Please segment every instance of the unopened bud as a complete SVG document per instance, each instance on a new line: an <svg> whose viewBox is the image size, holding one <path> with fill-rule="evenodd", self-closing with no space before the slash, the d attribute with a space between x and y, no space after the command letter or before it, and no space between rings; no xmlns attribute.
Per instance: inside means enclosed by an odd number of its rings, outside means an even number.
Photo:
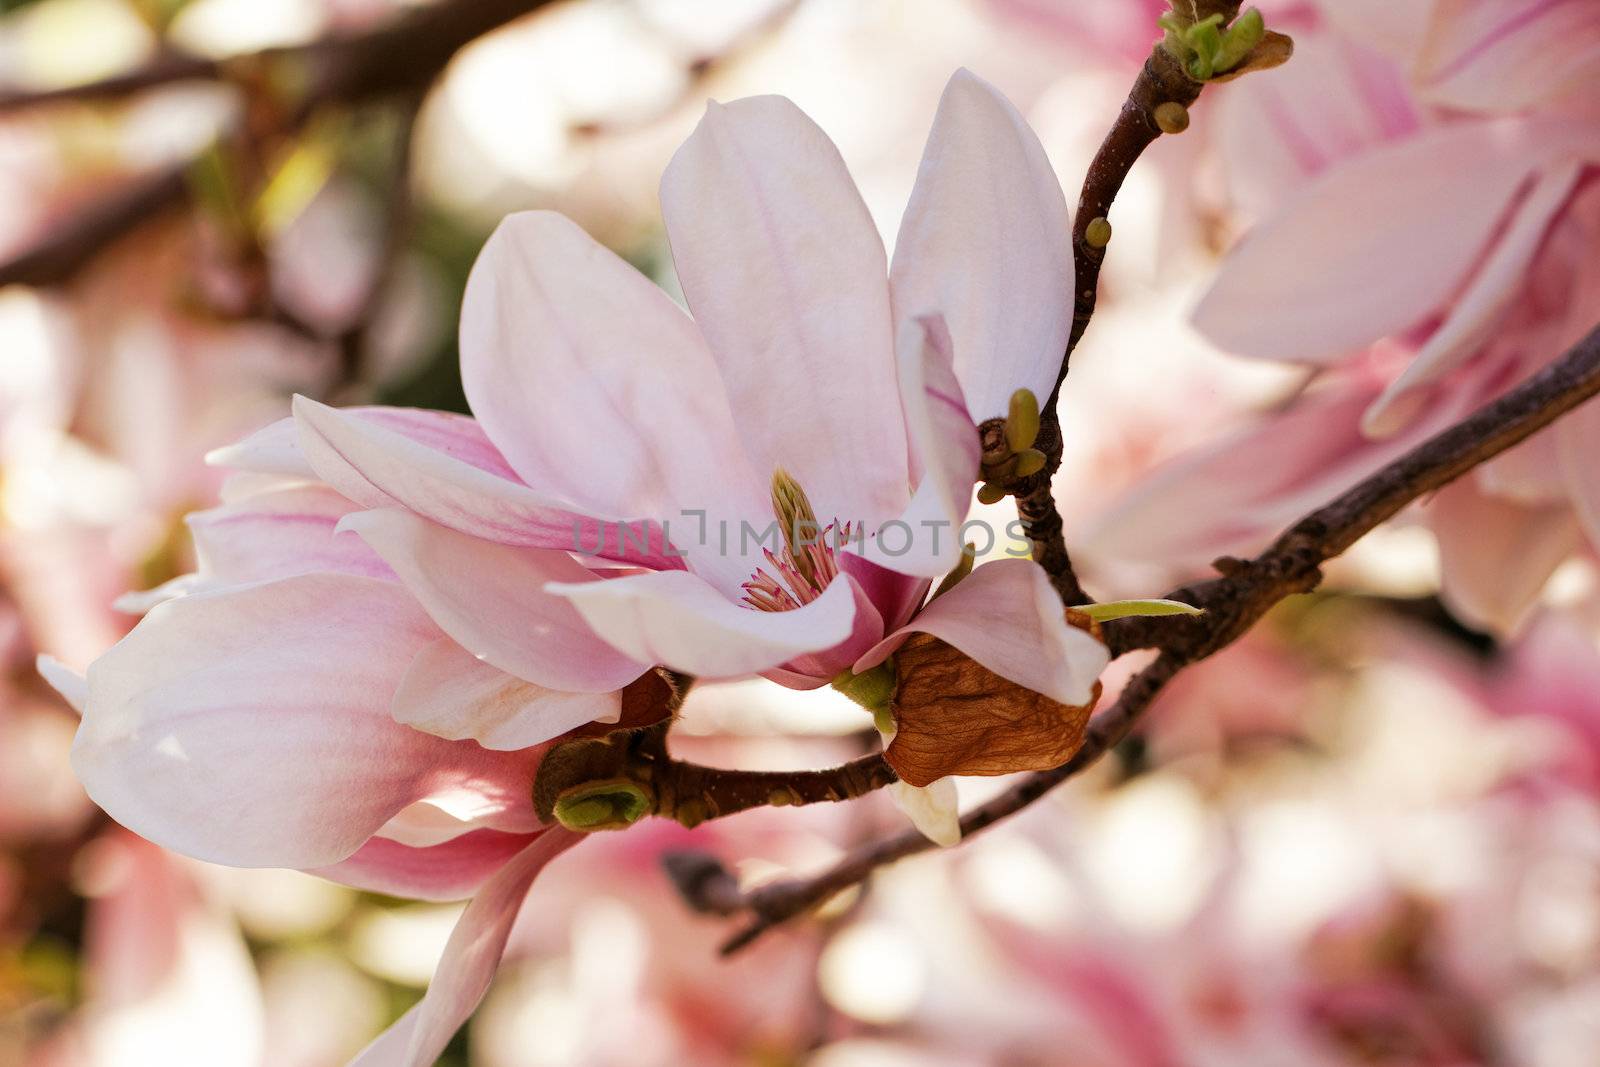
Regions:
<svg viewBox="0 0 1600 1067"><path fill-rule="evenodd" d="M1238 66L1263 39L1266 31L1263 16L1257 8L1250 8L1241 14L1223 33L1213 64L1213 73L1220 74L1231 70Z"/></svg>
<svg viewBox="0 0 1600 1067"><path fill-rule="evenodd" d="M1179 134L1187 130L1190 124L1189 110L1183 105L1174 101L1167 101L1157 106L1153 111L1153 117L1159 129L1165 134Z"/></svg>
<svg viewBox="0 0 1600 1067"><path fill-rule="evenodd" d="M1037 438L1040 428L1040 412L1038 400L1031 390L1022 387L1013 393L1010 399L1005 429L1007 444L1013 452L1020 452L1031 447Z"/></svg>
<svg viewBox="0 0 1600 1067"><path fill-rule="evenodd" d="M1096 249L1103 249L1108 245L1112 237L1112 227L1108 219L1100 215L1092 220L1086 225L1084 239L1089 246Z"/></svg>
<svg viewBox="0 0 1600 1067"><path fill-rule="evenodd" d="M1020 478L1031 476L1043 470L1047 461L1046 456L1039 450L1030 448L1018 453L1016 462L1015 475Z"/></svg>
<svg viewBox="0 0 1600 1067"><path fill-rule="evenodd" d="M1006 498L1007 493L1004 488L993 483L985 483L978 488L977 495L979 502L988 505L997 504Z"/></svg>
<svg viewBox="0 0 1600 1067"><path fill-rule="evenodd" d="M570 789L557 798L554 808L555 818L566 828L582 832L624 829L646 816L654 808L654 798L638 783L623 779L589 783Z"/></svg>

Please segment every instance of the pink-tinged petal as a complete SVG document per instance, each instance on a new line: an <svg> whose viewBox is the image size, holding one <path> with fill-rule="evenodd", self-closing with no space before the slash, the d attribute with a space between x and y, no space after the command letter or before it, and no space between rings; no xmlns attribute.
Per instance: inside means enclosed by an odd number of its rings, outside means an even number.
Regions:
<svg viewBox="0 0 1600 1067"><path fill-rule="evenodd" d="M1567 432L1578 431L1584 408L1560 420L1557 426L1538 434L1475 468L1470 475L1484 493L1518 504L1536 506L1564 502L1575 487L1567 480L1560 442Z"/></svg>
<svg viewBox="0 0 1600 1067"><path fill-rule="evenodd" d="M1332 170L1293 199L1278 216L1251 232L1231 253L1195 313L1196 326L1219 346L1239 354L1262 358L1316 362L1335 358L1427 319L1453 294L1502 220L1515 193L1546 155L1546 144L1532 126L1519 123L1471 123L1440 128L1370 152ZM1374 265L1382 264L1383 283L1374 284Z"/></svg>
<svg viewBox="0 0 1600 1067"><path fill-rule="evenodd" d="M1074 274L1070 221L1062 189L1037 138L1019 112L997 89L968 71L959 70L943 93L896 243L890 280L896 323L933 312L943 315L953 339L954 364L973 422L1005 414L1009 397L1017 388L1028 387L1043 401L1053 388L1072 323Z"/></svg>
<svg viewBox="0 0 1600 1067"><path fill-rule="evenodd" d="M1158 467L1082 531L1079 543L1087 557L1183 570L1203 566L1220 554L1254 554L1287 524L1336 495L1416 443L1445 416L1433 413L1403 434L1375 443L1360 433L1361 415L1379 391L1369 382L1354 382L1306 394L1289 407L1206 447L1187 452Z"/></svg>
<svg viewBox="0 0 1600 1067"><path fill-rule="evenodd" d="M342 409L343 416L401 435L416 444L505 479L515 479L515 473L475 420L460 414L419 409L378 406L359 406ZM310 480L318 477L301 446L301 430L292 415L269 424L243 440L207 453L207 463L248 473Z"/></svg>
<svg viewBox="0 0 1600 1067"><path fill-rule="evenodd" d="M957 788L954 778L943 777L924 787L917 787L904 782L894 782L889 789L891 799L918 831L931 841L942 847L951 847L961 842L961 832Z"/></svg>
<svg viewBox="0 0 1600 1067"><path fill-rule="evenodd" d="M83 881L97 888L85 919L82 975L87 996L76 1015L83 1028L83 1056L69 1061L76 1067L132 1067L147 1064L204 1064L208 1067L260 1067L263 1038L262 998L250 952L230 914L208 899L188 862L122 830L112 830L78 853Z"/></svg>
<svg viewBox="0 0 1600 1067"><path fill-rule="evenodd" d="M336 864L311 870L312 874L362 890L408 899L443 901L465 899L479 890L483 884L533 841L533 836L489 830L477 830L430 847L414 847L381 837L373 837L354 854Z"/></svg>
<svg viewBox="0 0 1600 1067"><path fill-rule="evenodd" d="M234 499L214 509L189 514L186 519L194 544L198 571L145 593L127 595L117 602L120 609L141 612L172 596L207 592L231 586L314 572L332 572L393 579L392 570L359 539L335 537L338 521L360 507L326 486L313 483L294 483L289 486Z"/></svg>
<svg viewBox="0 0 1600 1067"><path fill-rule="evenodd" d="M1350 39L1370 42L1387 54L1409 62L1416 54L1428 31L1433 4L1398 2L1394 0L1334 0L1334 2L1317 4L1318 13ZM1300 60L1300 42L1297 34L1295 62Z"/></svg>
<svg viewBox="0 0 1600 1067"><path fill-rule="evenodd" d="M766 471L757 479L742 453L719 372L695 323L657 286L560 214L536 210L507 217L486 244L469 278L461 315L462 374L467 396L484 429L497 441L524 481L596 515L625 514L672 520L684 509L704 509L716 516L756 515L766 508Z"/></svg>
<svg viewBox="0 0 1600 1067"><path fill-rule="evenodd" d="M846 576L837 577L817 599L795 610L780 612L760 611L735 603L699 576L683 572L662 572L573 585L551 585L550 592L567 597L597 634L637 661L662 665L704 678L735 678L761 673L804 655L826 651L853 637L858 587Z"/></svg>
<svg viewBox="0 0 1600 1067"><path fill-rule="evenodd" d="M437 523L483 539L511 545L584 551L653 568L670 569L682 567L682 560L670 554L658 526L612 523L578 515L504 474L482 468L464 457L435 447L379 424L297 396L293 402L301 447L316 475L347 497L368 508L404 508Z"/></svg>
<svg viewBox="0 0 1600 1067"><path fill-rule="evenodd" d="M340 528L356 533L393 568L396 574L440 628L467 651L497 669L543 687L595 695L616 690L643 673L648 664L627 659L590 631L569 601L544 591L550 583L600 583L594 575L566 553L505 545L473 537L423 519L408 511L390 508L351 514Z"/></svg>
<svg viewBox="0 0 1600 1067"><path fill-rule="evenodd" d="M886 568L912 576L931 578L950 572L960 561L962 550L960 528L967 515L981 460L981 444L953 367L949 333L938 315L906 321L900 329L900 385L916 486L911 502L898 520L901 525L867 541L862 556Z"/></svg>
<svg viewBox="0 0 1600 1067"><path fill-rule="evenodd" d="M983 564L953 588L933 600L904 627L862 657L855 667L859 672L879 663L913 632L926 632L957 648L994 673L1059 702L1075 706L1090 702L1093 685L1109 661L1107 647L1084 631L1067 623L1061 601L1042 568L1029 559L1006 559Z"/></svg>
<svg viewBox="0 0 1600 1067"><path fill-rule="evenodd" d="M36 658L36 668L41 677L58 693L75 712L82 716L88 693L87 682L85 678L52 656L41 654Z"/></svg>
<svg viewBox="0 0 1600 1067"><path fill-rule="evenodd" d="M1475 354L1504 311L1522 289L1527 269L1558 212L1567 204L1584 168L1578 163L1566 163L1540 177L1514 213L1504 233L1495 240L1484 263L1454 303L1443 323L1434 331L1401 376L1385 392L1363 418L1366 433L1380 436L1395 432L1402 425L1418 389L1441 378Z"/></svg>
<svg viewBox="0 0 1600 1067"><path fill-rule="evenodd" d="M1600 406L1591 401L1566 416L1547 433L1533 439L1537 441L1549 438L1554 445L1557 461L1557 471L1564 482L1573 508L1593 544L1600 545Z"/></svg>
<svg viewBox="0 0 1600 1067"><path fill-rule="evenodd" d="M408 664L439 632L405 592L392 582L320 573L172 601L156 607L128 636L88 668L88 701L73 752L73 767L93 799L123 824L159 844L209 861L235 866L317 867L348 857L399 810L457 782L472 781L505 793L528 788L527 760L465 743L447 742L393 722L389 702Z"/></svg>
<svg viewBox="0 0 1600 1067"><path fill-rule="evenodd" d="M910 576L878 565L847 550L838 556L840 570L851 577L862 589L882 619L886 632L896 629L908 620L925 599L931 584L929 579Z"/></svg>
<svg viewBox="0 0 1600 1067"><path fill-rule="evenodd" d="M1313 179L1341 161L1388 141L1413 134L1421 123L1404 71L1392 60L1353 43L1350 37L1314 34L1308 39L1297 39L1293 63L1240 80L1220 96L1214 117L1233 202L1251 219L1265 219Z"/></svg>
<svg viewBox="0 0 1600 1067"><path fill-rule="evenodd" d="M879 642L887 631L883 617L867 591L849 572L840 575L835 584L848 584L854 596L853 626L850 634L843 640L819 652L800 655L786 662L783 667L765 674L769 679L791 688L808 690L829 682L841 671L851 667L861 654Z"/></svg>
<svg viewBox="0 0 1600 1067"><path fill-rule="evenodd" d="M1431 103L1470 110L1519 111L1571 91L1589 87L1600 74L1600 22L1593 0L1439 0L1418 64L1418 79Z"/></svg>
<svg viewBox="0 0 1600 1067"><path fill-rule="evenodd" d="M621 707L620 691L597 693L576 693L546 688L507 674L480 660L451 639L445 637L423 648L410 666L390 707L396 721L449 740L473 740L490 750L513 750L530 748L593 721L617 722Z"/></svg>
<svg viewBox="0 0 1600 1067"><path fill-rule="evenodd" d="M1435 535L1440 552L1441 596L1448 606L1467 623L1500 634L1513 634L1527 618L1552 572L1581 545L1580 527L1566 506L1525 507L1484 495L1470 478L1463 478L1438 492L1423 512Z"/></svg>
<svg viewBox="0 0 1600 1067"><path fill-rule="evenodd" d="M349 1067L431 1067L459 1028L475 1010L494 977L517 914L536 877L552 859L581 840L583 835L558 828L545 832L490 879L467 906L450 937L430 985L422 1000L360 1054Z"/></svg>
<svg viewBox="0 0 1600 1067"><path fill-rule="evenodd" d="M720 368L736 426L758 477L783 467L805 487L822 520L873 523L898 513L907 499L907 460L903 428L893 413L896 388L885 252L875 226L835 146L816 125L786 98L766 96L711 106L662 176L661 201L672 252L685 296Z"/></svg>

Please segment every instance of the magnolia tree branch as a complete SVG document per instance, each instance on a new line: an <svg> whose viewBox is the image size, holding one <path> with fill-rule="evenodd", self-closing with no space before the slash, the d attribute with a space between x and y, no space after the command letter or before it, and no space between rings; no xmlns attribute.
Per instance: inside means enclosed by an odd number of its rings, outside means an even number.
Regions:
<svg viewBox="0 0 1600 1067"><path fill-rule="evenodd" d="M1081 340L1096 309L1099 276L1110 234L1108 217L1114 200L1138 158L1163 132L1179 132L1187 125L1187 109L1199 96L1205 84L1191 78L1168 49L1158 43L1142 68L1117 118L1089 166L1082 188L1073 225L1073 249L1075 284L1073 322L1055 385L1042 408L1039 447L1048 460L1043 470L1003 486L1015 496L1019 517L1033 549L1033 557L1045 569L1066 605L1081 605L1091 600L1078 581L1066 546L1063 522L1052 495L1051 480L1060 463L1062 440L1056 406L1073 352Z"/></svg>
<svg viewBox="0 0 1600 1067"><path fill-rule="evenodd" d="M1126 620L1105 627L1115 653L1143 647L1160 649L1158 657L1130 680L1115 703L1094 718L1082 750L1060 767L1028 775L1003 794L961 817L963 835L970 836L1029 806L1059 784L1088 767L1126 737L1165 685L1185 667L1215 654L1249 630L1271 608L1289 596L1313 590L1321 580L1320 566L1408 505L1522 441L1600 392L1600 330L1599 326L1558 361L1466 419L1431 438L1290 527L1270 547L1250 561L1225 558L1216 562L1222 577L1168 594L1206 608L1205 615ZM917 831L909 831L863 847L820 875L767 885L742 896L736 911L750 916L750 922L724 946L725 953L739 950L773 927L806 912L867 877L878 867L935 847Z"/></svg>

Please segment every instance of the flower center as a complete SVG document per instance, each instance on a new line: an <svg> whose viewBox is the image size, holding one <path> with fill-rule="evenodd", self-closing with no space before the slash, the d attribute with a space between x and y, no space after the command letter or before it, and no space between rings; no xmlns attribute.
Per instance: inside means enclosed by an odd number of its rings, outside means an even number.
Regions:
<svg viewBox="0 0 1600 1067"><path fill-rule="evenodd" d="M804 489L780 467L772 478L772 503L783 544L781 551L763 548L768 567L758 567L743 585L744 603L758 610L779 612L796 609L817 599L838 574L837 549L850 538L851 524L834 522L821 527Z"/></svg>

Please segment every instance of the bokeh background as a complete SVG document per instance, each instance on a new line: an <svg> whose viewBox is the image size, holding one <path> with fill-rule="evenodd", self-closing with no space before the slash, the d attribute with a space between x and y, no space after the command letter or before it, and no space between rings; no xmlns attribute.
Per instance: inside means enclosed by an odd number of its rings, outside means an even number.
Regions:
<svg viewBox="0 0 1600 1067"><path fill-rule="evenodd" d="M36 652L82 667L133 623L113 602L189 568L183 513L212 503L219 477L202 455L285 413L289 394L463 410L453 332L466 271L499 217L531 206L560 210L672 290L655 189L664 164L711 99L781 92L835 138L890 240L944 81L962 65L998 84L1031 119L1073 201L1086 163L1149 48L1160 4L1139 0L565 0L477 36L438 71L429 55L369 43L429 5L391 0L4 0L0 13L0 1064L19 1067L337 1067L419 997L460 907L380 899L293 872L220 870L167 853L115 826L84 797L67 765L74 716L32 673ZM1442 603L1436 537L1408 516L1340 560L1323 592L1285 606L1240 644L1182 677L1134 743L1024 815L952 852L913 859L730 962L715 955L725 924L688 913L659 869L662 852L691 846L718 854L748 882L821 867L853 844L903 825L888 803L751 813L692 832L652 823L572 853L539 882L488 1001L442 1061L454 1067L991 1065L995 1067L1596 1067L1600 1062L1600 685L1589 552L1572 553L1514 620ZM1076 359L1063 407L1067 446L1057 489L1087 582L1104 595L1153 595L1195 569L1178 533L1215 520L1201 498L1152 518L1138 496L1155 471L1295 402L1314 373L1215 351L1187 323L1219 257L1291 175L1263 172L1253 100L1226 85L1206 93L1189 132L1154 146L1119 199L1100 312ZM708 760L769 767L825 765L860 752L865 721L847 701L752 683L697 691L686 712L683 746ZM1262 5L1301 40L1301 64L1373 49L1376 31L1329 16L1334 2ZM127 75L140 84L89 98L65 88ZM962 800L979 801L1002 783L969 780Z"/></svg>

